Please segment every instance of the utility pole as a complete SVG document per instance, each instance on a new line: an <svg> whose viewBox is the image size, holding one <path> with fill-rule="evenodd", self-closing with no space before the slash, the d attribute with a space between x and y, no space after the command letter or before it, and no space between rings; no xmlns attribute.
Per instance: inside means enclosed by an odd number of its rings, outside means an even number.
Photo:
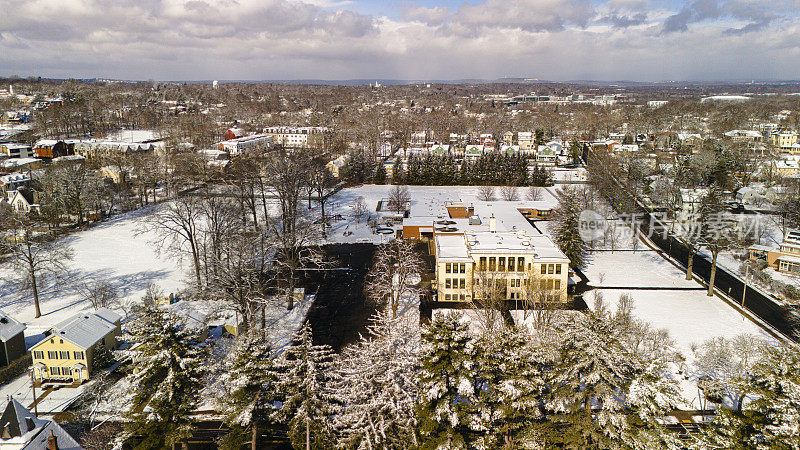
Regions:
<svg viewBox="0 0 800 450"><path fill-rule="evenodd" d="M34 412L35 417L38 417L38 406L35 389L34 368L32 367L30 372L31 378L31 385L33 398Z"/></svg>

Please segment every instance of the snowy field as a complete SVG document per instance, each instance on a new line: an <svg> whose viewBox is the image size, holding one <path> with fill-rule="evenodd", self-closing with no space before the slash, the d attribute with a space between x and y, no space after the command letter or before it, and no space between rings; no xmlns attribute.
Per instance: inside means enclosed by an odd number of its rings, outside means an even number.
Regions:
<svg viewBox="0 0 800 450"><path fill-rule="evenodd" d="M69 235L61 239L74 251L74 258L66 263L69 269L67 279L56 285L42 286L40 294L42 317L35 319L32 295L20 289L19 276L6 264L0 265L0 309L28 326L25 333L29 345L35 343L38 335L55 324L75 314L93 309L91 304L81 292L86 283L95 280L103 280L111 284L125 304L142 298L149 284L153 283L163 290L166 295L184 288L185 271L181 264L165 252L161 254L150 243L153 239L153 235L137 234L137 219L150 212L154 206L117 216L90 229Z"/></svg>

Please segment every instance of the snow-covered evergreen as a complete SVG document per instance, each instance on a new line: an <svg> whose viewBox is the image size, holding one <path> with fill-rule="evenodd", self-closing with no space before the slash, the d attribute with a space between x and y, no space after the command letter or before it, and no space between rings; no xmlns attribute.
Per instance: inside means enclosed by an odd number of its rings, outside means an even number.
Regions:
<svg viewBox="0 0 800 450"><path fill-rule="evenodd" d="M542 418L542 399L546 387L543 372L552 361L545 345L541 345L526 329L512 328L503 328L496 334L482 337L479 342L478 375L480 382L477 404L483 435L478 441L481 446L486 448L507 447L512 448L527 447L528 433L534 422Z"/></svg>
<svg viewBox="0 0 800 450"><path fill-rule="evenodd" d="M419 443L414 406L417 398L420 364L419 326L409 320L407 315L394 320L389 310L377 314L369 328L369 334L358 343L345 349L337 362L338 381L334 388L342 405L335 417L339 446L343 448L391 448L402 449Z"/></svg>
<svg viewBox="0 0 800 450"><path fill-rule="evenodd" d="M449 448L466 448L476 433L481 428L476 416L477 394L477 370L475 362L478 355L469 333L467 325L460 322L460 315L452 313L445 315L437 315L430 324L422 333L422 356L423 368L420 378L420 397L417 410L422 449Z"/></svg>
<svg viewBox="0 0 800 450"><path fill-rule="evenodd" d="M282 403L280 408L271 415L275 420L288 426L290 438L294 447L305 446L309 441L311 448L325 448L331 446L334 440L333 417L337 400L330 390L336 381L336 376L333 366L334 355L329 346L314 345L312 341L312 329L307 322L295 334L292 342L274 363L271 371L277 380L276 388Z"/></svg>
<svg viewBox="0 0 800 450"><path fill-rule="evenodd" d="M227 440L233 442L245 441L245 435L250 428L251 443L257 433L259 426L268 420L269 415L272 411L275 392L275 381L272 370L272 354L270 344L263 330L255 329L238 338L233 352L229 354L226 370L217 378L219 387L217 400L226 422L232 430Z"/></svg>
<svg viewBox="0 0 800 450"><path fill-rule="evenodd" d="M186 328L180 317L150 305L143 305L134 312L136 317L127 328L127 333L121 337L130 347L122 353L131 358L133 371L128 377L129 384L127 417L131 420L127 428L129 434L143 436L145 440L136 448L157 448L168 447L189 437L194 427L190 418L198 403L203 371L202 367L204 350L197 347L196 333Z"/></svg>

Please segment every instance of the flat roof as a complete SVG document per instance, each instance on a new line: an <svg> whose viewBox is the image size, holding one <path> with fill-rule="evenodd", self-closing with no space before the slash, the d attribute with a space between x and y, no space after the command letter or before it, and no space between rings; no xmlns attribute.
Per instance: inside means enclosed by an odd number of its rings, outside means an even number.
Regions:
<svg viewBox="0 0 800 450"><path fill-rule="evenodd" d="M456 259L471 260L467 247L464 235L459 234L457 235L438 235L435 237L436 249L436 254L437 258L446 259Z"/></svg>

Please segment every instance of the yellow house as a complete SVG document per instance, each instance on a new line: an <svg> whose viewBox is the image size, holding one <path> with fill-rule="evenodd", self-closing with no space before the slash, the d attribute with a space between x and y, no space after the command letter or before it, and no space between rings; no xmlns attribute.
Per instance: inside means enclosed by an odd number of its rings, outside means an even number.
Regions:
<svg viewBox="0 0 800 450"><path fill-rule="evenodd" d="M40 383L78 383L88 380L93 375L92 358L98 348L115 349L117 345L117 337L121 332L121 316L107 308L102 308L93 313L78 314L56 325L46 332L46 337L31 348L35 380Z"/></svg>

